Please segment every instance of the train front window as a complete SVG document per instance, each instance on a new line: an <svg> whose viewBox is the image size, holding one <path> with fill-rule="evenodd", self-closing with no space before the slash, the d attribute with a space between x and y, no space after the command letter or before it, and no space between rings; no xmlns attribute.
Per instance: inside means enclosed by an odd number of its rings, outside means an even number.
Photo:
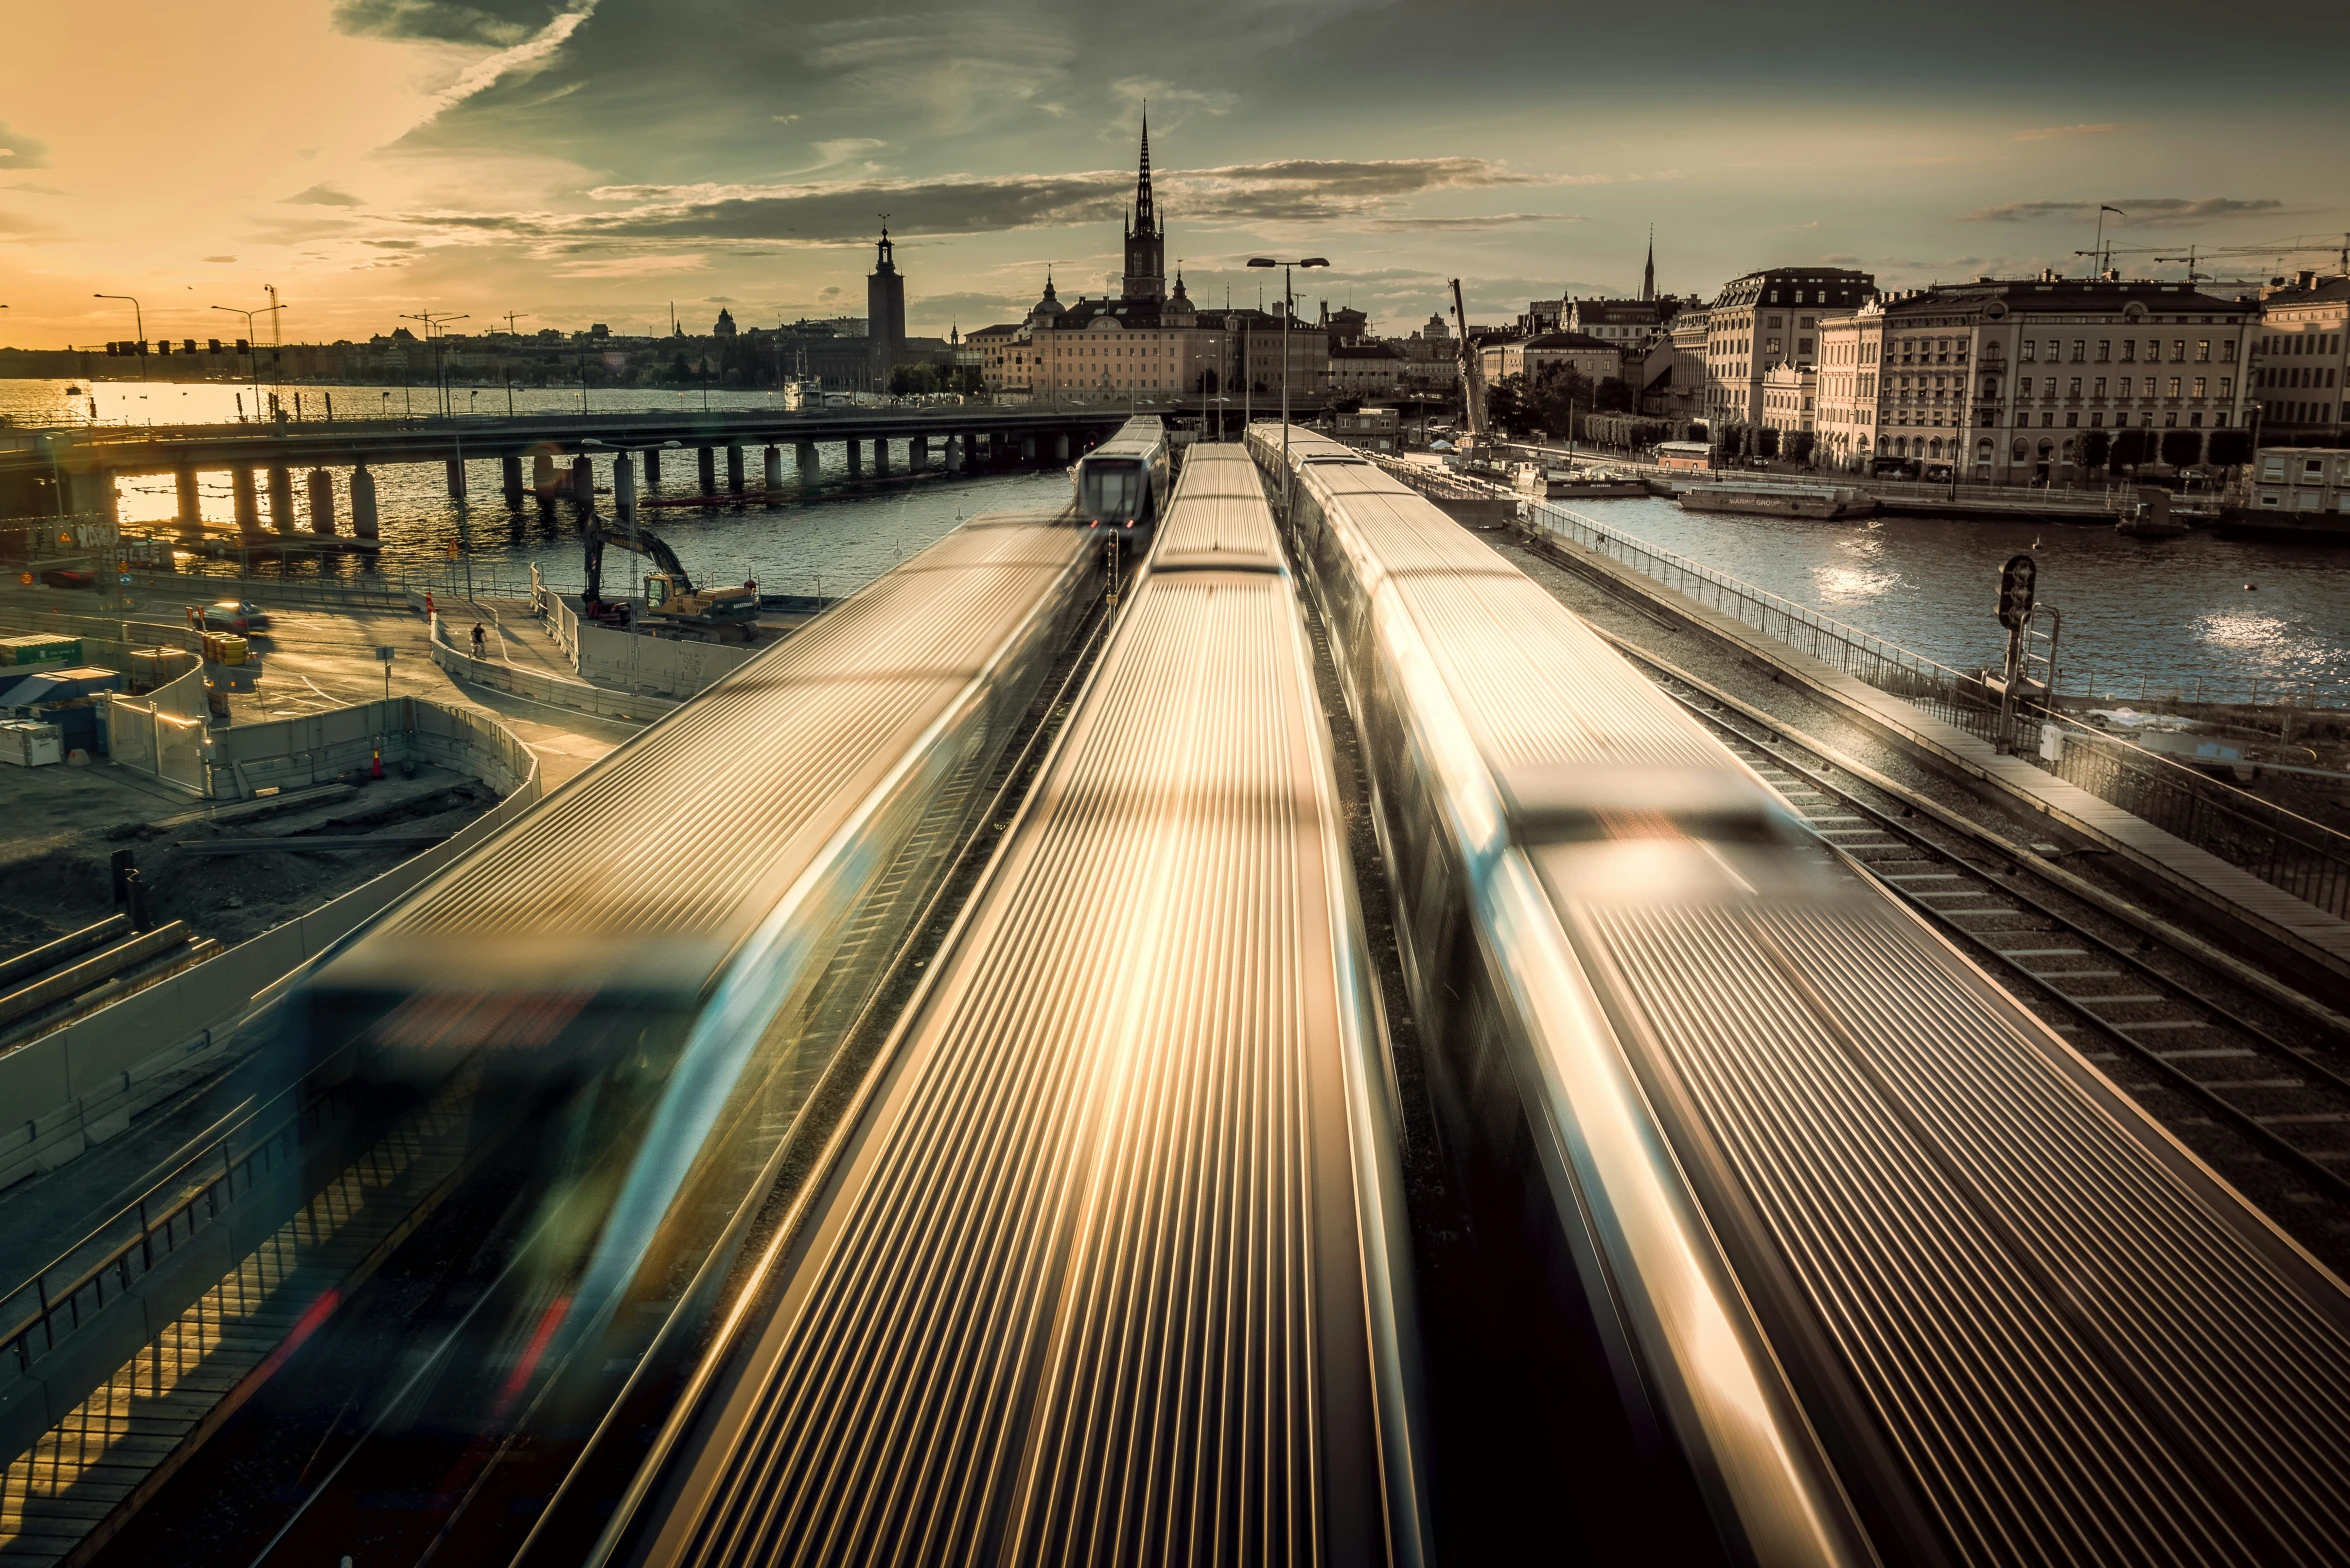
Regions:
<svg viewBox="0 0 2350 1568"><path fill-rule="evenodd" d="M1085 466L1079 507L1085 516L1093 520L1123 519L1136 515L1141 497L1142 464L1129 458L1089 461Z"/></svg>

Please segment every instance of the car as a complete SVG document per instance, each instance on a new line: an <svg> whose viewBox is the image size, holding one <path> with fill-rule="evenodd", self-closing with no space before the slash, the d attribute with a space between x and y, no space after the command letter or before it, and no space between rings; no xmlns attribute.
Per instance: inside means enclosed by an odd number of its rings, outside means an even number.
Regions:
<svg viewBox="0 0 2350 1568"><path fill-rule="evenodd" d="M270 617L250 602L230 599L213 602L203 608L202 616L205 629L233 632L241 635L268 628Z"/></svg>
<svg viewBox="0 0 2350 1568"><path fill-rule="evenodd" d="M97 579L92 573L78 569L57 568L44 570L39 573L39 581L50 588L69 590L89 590L97 588Z"/></svg>

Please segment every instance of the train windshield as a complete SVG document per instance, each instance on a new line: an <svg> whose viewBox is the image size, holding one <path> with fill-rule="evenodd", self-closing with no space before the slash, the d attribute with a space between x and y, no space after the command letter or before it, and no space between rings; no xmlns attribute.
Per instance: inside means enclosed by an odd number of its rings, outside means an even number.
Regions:
<svg viewBox="0 0 2350 1568"><path fill-rule="evenodd" d="M1085 462L1078 507L1085 517L1095 520L1126 519L1137 515L1141 500L1144 465L1137 459L1092 459Z"/></svg>

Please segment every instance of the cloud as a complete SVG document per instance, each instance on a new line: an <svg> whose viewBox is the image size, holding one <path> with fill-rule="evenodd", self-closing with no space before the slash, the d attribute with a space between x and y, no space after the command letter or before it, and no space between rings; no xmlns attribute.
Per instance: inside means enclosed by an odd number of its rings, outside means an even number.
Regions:
<svg viewBox="0 0 2350 1568"><path fill-rule="evenodd" d="M586 195L615 209L585 213L421 213L403 221L458 236L473 233L575 247L627 242L694 244L764 242L803 246L862 244L872 238L880 212L889 211L892 233L903 237L965 235L1114 221L1128 196L1133 175L1121 170L980 179L814 181L788 184L615 185L592 188ZM1406 198L1441 192L1548 183L1481 158L1443 157L1405 160L1299 160L1169 172L1158 180L1164 206L1178 222L1206 225L1339 220L1444 228L1451 220L1423 220L1395 210ZM1571 214L1512 214L1473 223L1567 221Z"/></svg>
<svg viewBox="0 0 2350 1568"><path fill-rule="evenodd" d="M1509 212L1479 216L1373 218L1359 225L1370 232L1474 232L1540 223L1581 222L1587 221L1584 215L1571 213Z"/></svg>
<svg viewBox="0 0 2350 1568"><path fill-rule="evenodd" d="M239 259L233 255L213 255L200 258L203 262L211 264L229 264L234 263Z"/></svg>
<svg viewBox="0 0 2350 1568"><path fill-rule="evenodd" d="M70 196L71 191L40 183L26 181L0 188L33 194L51 196Z"/></svg>
<svg viewBox="0 0 2350 1568"><path fill-rule="evenodd" d="M551 17L538 31L466 69L438 98L439 109L445 111L510 78L528 78L551 66L564 43L593 15L600 0L575 0L573 7ZM572 82L550 97L561 97L578 90L584 83Z"/></svg>
<svg viewBox="0 0 2350 1568"><path fill-rule="evenodd" d="M2068 125L2020 130L2012 133L2009 140L2019 142L2030 142L2054 139L2111 134L2137 128L2120 123L2081 123Z"/></svg>
<svg viewBox="0 0 2350 1568"><path fill-rule="evenodd" d="M1780 226L1780 232L1797 232L1815 230L1820 227L1820 221L1815 219L1806 222L1784 225Z"/></svg>
<svg viewBox="0 0 2350 1568"><path fill-rule="evenodd" d="M48 167L49 148L45 142L26 133L12 128L4 122L0 122L0 170L14 171Z"/></svg>
<svg viewBox="0 0 2350 1568"><path fill-rule="evenodd" d="M339 0L332 10L333 24L343 32L360 35L509 48L530 38L566 8L559 0L418 0Z"/></svg>
<svg viewBox="0 0 2350 1568"><path fill-rule="evenodd" d="M283 200L283 204L312 205L343 207L356 207L365 205L363 200L328 183L319 183Z"/></svg>
<svg viewBox="0 0 2350 1568"><path fill-rule="evenodd" d="M2287 212L2286 204L2278 199L2186 198L2119 198L2110 204L2122 211L2110 226L2115 228L2184 226L2239 216L2275 216ZM1962 214L1961 222L2026 222L2049 217L2092 219L2101 204L2095 201L2041 201L2007 203Z"/></svg>
<svg viewBox="0 0 2350 1568"><path fill-rule="evenodd" d="M693 273L707 270L707 256L699 254L674 254L612 257L559 263L551 269L553 275L568 278L645 278Z"/></svg>
<svg viewBox="0 0 2350 1568"><path fill-rule="evenodd" d="M796 123L802 116L796 114L775 114L770 116L770 120L774 123L782 125L788 125Z"/></svg>
<svg viewBox="0 0 2350 1568"><path fill-rule="evenodd" d="M0 212L0 235L10 235L28 238L51 233L51 226L40 221Z"/></svg>

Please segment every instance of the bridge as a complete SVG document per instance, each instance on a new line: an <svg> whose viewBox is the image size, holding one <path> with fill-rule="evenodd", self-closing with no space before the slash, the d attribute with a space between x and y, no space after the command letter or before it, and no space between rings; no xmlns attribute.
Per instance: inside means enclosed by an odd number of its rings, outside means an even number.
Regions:
<svg viewBox="0 0 2350 1568"><path fill-rule="evenodd" d="M1502 1561L1542 1552L1716 1564L2327 1562L2350 1531L2350 1291L2246 1194L2335 1195L2325 1153L2305 1147L2293 1177L2193 1154L2119 1078L2119 1055L2338 1078L2339 1018L2273 990L2256 1012L2163 974L2074 905L2025 908L2018 849L1998 872L1919 829L1948 808L1861 806L1897 782L1827 765L1683 671L1652 677L1508 559L1358 452L1261 427L1247 443L1195 446L1139 562L1053 514L991 515L959 529L475 843L444 872L238 1014L254 1088L234 1128L178 1149L0 1303L0 1552L34 1561L661 1563ZM2254 1114L2284 1080L2247 1071L2206 1092L2278 1137L2298 1113ZM2019 999L2036 977L2064 1004L2058 1024ZM36 1126L35 1075L8 1076Z"/></svg>

